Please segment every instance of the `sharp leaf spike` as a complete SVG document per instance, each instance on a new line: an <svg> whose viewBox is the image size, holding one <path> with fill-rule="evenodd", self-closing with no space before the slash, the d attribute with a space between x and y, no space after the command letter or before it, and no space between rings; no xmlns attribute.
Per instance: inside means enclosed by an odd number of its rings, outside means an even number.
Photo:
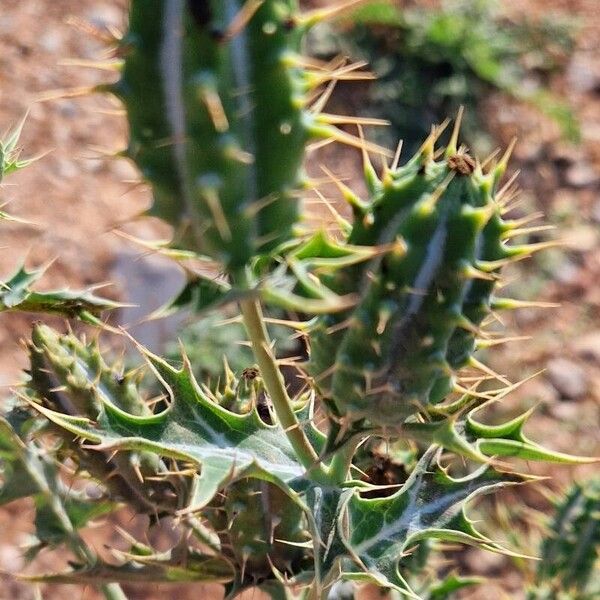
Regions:
<svg viewBox="0 0 600 600"><path fill-rule="evenodd" d="M448 157L453 155L457 153L458 149L458 142L461 125L464 111L464 106L461 105L458 111L452 133L448 144L445 151L445 156Z"/></svg>

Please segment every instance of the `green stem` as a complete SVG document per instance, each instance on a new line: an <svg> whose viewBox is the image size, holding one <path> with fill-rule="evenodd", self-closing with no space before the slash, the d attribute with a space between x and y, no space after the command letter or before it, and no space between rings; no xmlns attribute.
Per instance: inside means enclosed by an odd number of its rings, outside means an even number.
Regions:
<svg viewBox="0 0 600 600"><path fill-rule="evenodd" d="M277 365L276 359L272 351L270 342L265 325L260 302L253 298L240 301L240 305L245 327L251 341L253 350L266 390L269 395L279 423L284 430L298 458L306 469L310 477L318 481L327 481L326 473L314 448L308 439L299 422L293 410L290 398L287 392L284 379ZM247 278L245 274L238 276L238 285L249 288Z"/></svg>
<svg viewBox="0 0 600 600"><path fill-rule="evenodd" d="M119 584L115 583L101 585L101 591L107 600L128 600L122 589Z"/></svg>
<svg viewBox="0 0 600 600"><path fill-rule="evenodd" d="M329 466L327 473L331 481L337 484L342 484L347 480L352 461L357 448L361 441L361 437L356 437L351 439L342 447L335 452Z"/></svg>

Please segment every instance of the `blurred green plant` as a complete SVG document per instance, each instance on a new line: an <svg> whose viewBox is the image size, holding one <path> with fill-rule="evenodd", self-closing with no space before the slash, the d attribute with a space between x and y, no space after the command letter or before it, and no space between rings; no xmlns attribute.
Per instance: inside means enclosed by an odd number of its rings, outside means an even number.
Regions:
<svg viewBox="0 0 600 600"><path fill-rule="evenodd" d="M229 368L234 372L239 374L245 369L251 367L254 363L254 357L251 349L246 341L247 335L242 323L230 320L221 313L212 313L204 315L197 315L178 332L178 340L168 343L165 352L167 359L175 363L181 361L181 352L183 348L195 370L196 378L218 380L226 374L225 360ZM288 355L294 351L296 345L289 339L288 330L281 326L274 326L269 328L272 336L276 343L279 354Z"/></svg>
<svg viewBox="0 0 600 600"><path fill-rule="evenodd" d="M528 600L593 600L600 597L600 479L596 478L580 484L576 484L562 497L557 498L555 502L555 513L547 526L548 532L541 547L541 560L538 565L534 587L529 591Z"/></svg>
<svg viewBox="0 0 600 600"><path fill-rule="evenodd" d="M499 91L513 98L533 105L558 123L565 138L576 142L579 138L579 128L576 118L565 102L548 90L549 77L562 68L574 45L575 21L562 15L550 14L535 22L525 17L516 22L500 15L500 4L494 0L452 0L443 2L439 8L398 7L392 2L382 0L366 4L338 23L347 34L342 36L324 28L317 32L315 43L321 55L343 54L363 58L377 74L377 79L369 88L367 105L370 111L389 120L393 126L379 132L389 142L401 138L411 152L427 132L430 123L440 121L448 114L455 113L460 105L467 107L463 133L467 141L481 151L488 151L489 140L486 136L484 118L478 110L481 99L492 91Z"/></svg>

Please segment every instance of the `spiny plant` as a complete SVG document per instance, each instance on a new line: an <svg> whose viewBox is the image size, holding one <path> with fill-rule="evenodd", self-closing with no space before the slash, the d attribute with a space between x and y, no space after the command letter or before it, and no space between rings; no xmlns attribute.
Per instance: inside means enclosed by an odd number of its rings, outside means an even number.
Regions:
<svg viewBox="0 0 600 600"><path fill-rule="evenodd" d="M0 312L17 311L37 312L58 314L68 318L76 318L92 324L100 324L99 316L103 311L118 308L122 305L97 296L90 290L75 292L68 290L37 292L32 289L32 285L42 277L47 267L43 266L29 271L22 265L5 281L0 282ZM21 150L18 144L25 121L24 118L18 126L7 132L0 141L0 184L5 177L26 167L41 157L36 157L25 159L21 158ZM23 224L28 222L0 210L0 222L17 222Z"/></svg>
<svg viewBox="0 0 600 600"><path fill-rule="evenodd" d="M600 583L597 576L600 551L600 482L597 478L573 486L564 497L556 499L555 514L548 524L549 534L542 544L540 561L535 579L535 584L527 597L531 600L592 600L600 595Z"/></svg>
<svg viewBox="0 0 600 600"><path fill-rule="evenodd" d="M0 423L1 503L31 496L36 504L36 541L29 553L66 544L76 556L70 571L29 576L30 581L97 585L110 600L127 598L119 584L222 582L228 599L253 586L275 599L353 597L355 584L367 582L403 597L442 599L476 580L433 570L433 555L445 542L470 544L491 552L512 553L477 529L467 515L468 504L482 495L533 480L506 461L511 458L574 464L593 460L554 452L529 440L523 432L529 412L501 424L485 424L485 410L517 387L474 358L477 349L508 341L486 327L497 311L523 305L498 296L501 268L547 245L510 243L511 238L539 230L509 216L515 194L512 178L502 185L510 153L480 162L459 145L460 114L446 148L435 147L444 126L434 128L418 152L401 166L400 148L388 166L389 152L337 128L337 124L361 121L323 112L333 85L340 79L370 77L341 59L327 64L300 55L302 37L310 27L358 2L301 14L294 0L131 0L128 32L114 43L119 82L99 87L124 101L131 137L124 155L135 162L154 195L149 213L174 226L173 241L155 248L183 264L190 279L167 310L192 306L195 311L237 306L256 362L236 373L226 365L218 381L196 379L203 365L193 365L185 354L175 363L136 345L163 394L146 398L138 368L129 370L104 358L99 342L37 324L27 345L30 364L24 383L6 405ZM361 198L332 175L353 213L350 222L336 212L337 235L300 228L300 202L311 182L301 174L308 143L338 140L362 148L367 195ZM93 553L78 532L93 519L124 508L147 518L151 528L168 519L178 535L169 550L162 551L122 530L124 549L113 549L114 561ZM3 308L56 312L100 325L98 312L115 306L80 293L74 311L72 296L58 291L50 301L36 301L25 274L4 283L5 295L22 299ZM306 357L281 359L269 338L272 325L287 326L305 345ZM382 442L397 445L395 474L383 482L375 480ZM368 153L384 156L383 171L377 175ZM289 311L289 318L265 317L265 310ZM3 156L12 156L17 141L3 144ZM85 494L84 482L96 482L95 494ZM296 378L284 379L283 367L295 369Z"/></svg>

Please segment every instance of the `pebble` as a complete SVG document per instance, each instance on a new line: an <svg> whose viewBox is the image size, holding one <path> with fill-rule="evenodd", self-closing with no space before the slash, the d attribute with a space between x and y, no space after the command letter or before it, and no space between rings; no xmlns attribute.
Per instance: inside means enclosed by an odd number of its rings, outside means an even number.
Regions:
<svg viewBox="0 0 600 600"><path fill-rule="evenodd" d="M568 359L562 358L555 358L548 361L546 374L551 383L563 398L572 400L583 396L588 390L587 379L585 370L576 363Z"/></svg>
<svg viewBox="0 0 600 600"><path fill-rule="evenodd" d="M526 138L515 147L515 156L520 161L533 163L540 159L543 153L543 141L531 135L530 137Z"/></svg>
<svg viewBox="0 0 600 600"><path fill-rule="evenodd" d="M109 165L112 173L117 181L137 181L140 177L139 172L132 162L124 159L110 161Z"/></svg>
<svg viewBox="0 0 600 600"><path fill-rule="evenodd" d="M600 330L596 330L582 336L573 344L573 348L578 355L582 358L600 364Z"/></svg>
<svg viewBox="0 0 600 600"><path fill-rule="evenodd" d="M75 177L79 174L79 170L76 163L74 161L67 159L62 159L62 158L57 161L56 168L56 173L60 178L65 179L71 179Z"/></svg>
<svg viewBox="0 0 600 600"><path fill-rule="evenodd" d="M12 545L8 546L0 546L0 567L5 571L11 573L15 573L21 570L24 566L23 555L22 551L17 547Z"/></svg>
<svg viewBox="0 0 600 600"><path fill-rule="evenodd" d="M553 279L558 283L565 285L573 285L577 280L579 276L579 270L578 266L569 260L565 260L553 271Z"/></svg>
<svg viewBox="0 0 600 600"><path fill-rule="evenodd" d="M181 290L185 283L185 275L173 262L157 256L147 256L142 261L134 251L122 251L117 254L111 273L111 278L121 284L124 294L124 301L133 305L123 309L119 315L121 324L131 326L130 332L138 341L152 351L161 351L166 341L173 339L178 328L185 318L185 314L180 313L167 318L145 321L146 316L173 298L177 290Z"/></svg>
<svg viewBox="0 0 600 600"><path fill-rule="evenodd" d="M567 80L570 89L574 92L584 94L593 91L600 83L600 73L596 66L592 56L590 54L589 58L581 53L576 53L571 60L567 70Z"/></svg>
<svg viewBox="0 0 600 600"><path fill-rule="evenodd" d="M58 109L61 117L68 119L73 119L79 117L81 112L76 102L71 100L63 99L58 105Z"/></svg>
<svg viewBox="0 0 600 600"><path fill-rule="evenodd" d="M565 423L573 423L578 418L580 418L581 409L579 403L567 402L556 402L548 407L548 412L553 418Z"/></svg>
<svg viewBox="0 0 600 600"><path fill-rule="evenodd" d="M597 226L587 225L580 225L572 228L563 235L563 240L566 248L572 251L583 253L595 251L597 247L599 239L599 232Z"/></svg>
<svg viewBox="0 0 600 600"><path fill-rule="evenodd" d="M123 11L117 7L105 5L106 6L95 6L87 12L87 17L92 24L101 27L111 26L114 27L121 25L124 17Z"/></svg>
<svg viewBox="0 0 600 600"><path fill-rule="evenodd" d="M577 188L584 188L594 185L600 181L600 172L587 162L578 162L575 163L567 169L565 177L567 183L571 186Z"/></svg>
<svg viewBox="0 0 600 600"><path fill-rule="evenodd" d="M550 146L550 152L553 160L560 163L563 163L565 166L575 164L583 159L583 149L579 146L572 144L560 141Z"/></svg>
<svg viewBox="0 0 600 600"><path fill-rule="evenodd" d="M56 52L60 49L65 45L65 41L60 31L56 28L48 28L45 32L39 39L39 43L42 48L45 52L52 53Z"/></svg>

